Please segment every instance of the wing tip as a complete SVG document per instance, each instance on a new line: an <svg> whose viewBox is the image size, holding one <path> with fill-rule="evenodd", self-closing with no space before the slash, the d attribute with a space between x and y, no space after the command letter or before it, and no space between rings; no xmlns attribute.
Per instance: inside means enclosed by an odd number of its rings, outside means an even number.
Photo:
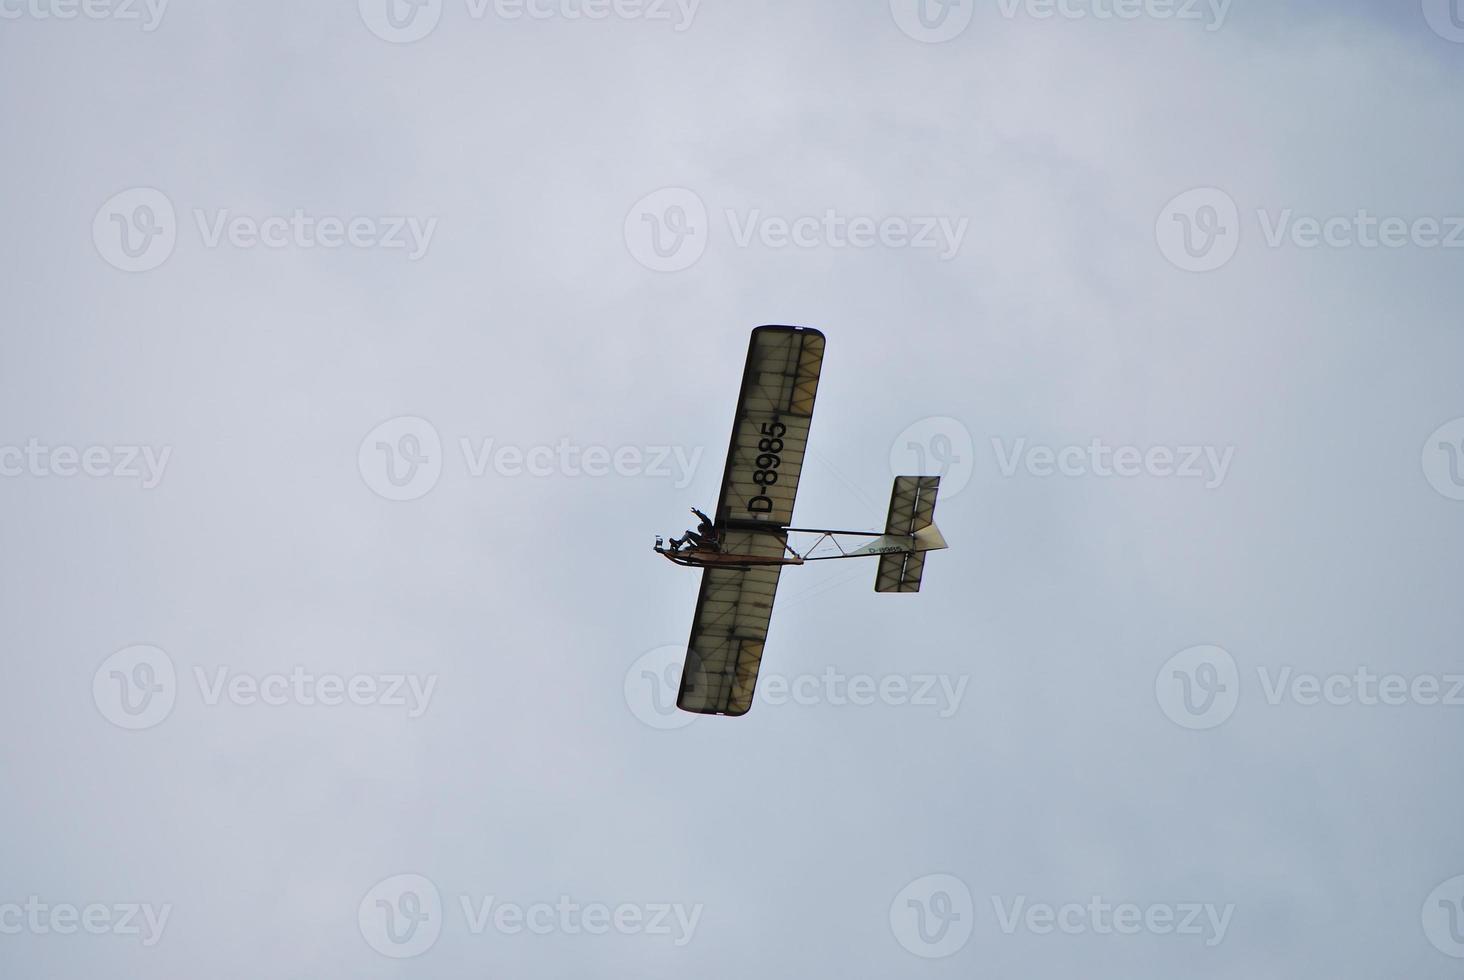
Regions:
<svg viewBox="0 0 1464 980"><path fill-rule="evenodd" d="M761 332L772 332L799 333L815 337L826 341L826 337L821 330L813 327L786 325L763 325L755 328L752 334L756 335Z"/></svg>
<svg viewBox="0 0 1464 980"><path fill-rule="evenodd" d="M752 704L738 705L730 705L721 709L714 707L702 705L696 706L688 706L678 696L677 709L693 714L708 716L742 717L750 712Z"/></svg>

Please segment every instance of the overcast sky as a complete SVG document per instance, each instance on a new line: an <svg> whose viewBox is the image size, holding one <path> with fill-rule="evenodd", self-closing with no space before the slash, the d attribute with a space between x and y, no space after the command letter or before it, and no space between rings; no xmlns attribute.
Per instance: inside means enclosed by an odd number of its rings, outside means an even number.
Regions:
<svg viewBox="0 0 1464 980"><path fill-rule="evenodd" d="M5 628L0 691L0 975L19 978L961 977L1446 978L1464 966L1464 848L1457 755L1464 731L1464 323L1464 5L1457 0L1054 0L753 2L736 0L331 0L315 3L1 0L0 610ZM879 527L896 472L944 476L936 517L952 549L929 558L921 595L877 595L872 561L815 564L784 572L755 705L745 718L693 718L670 710L699 580L649 550L715 503L749 331L762 323L818 326L828 347L796 516L803 526Z"/></svg>

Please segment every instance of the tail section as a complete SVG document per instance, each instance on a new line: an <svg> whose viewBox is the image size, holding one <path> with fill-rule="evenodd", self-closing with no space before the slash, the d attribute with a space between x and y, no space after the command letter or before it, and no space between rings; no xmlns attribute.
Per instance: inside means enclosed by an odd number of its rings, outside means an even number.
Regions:
<svg viewBox="0 0 1464 980"><path fill-rule="evenodd" d="M940 477L900 476L894 480L890 509L884 536L875 542L881 554L875 584L876 592L919 592L927 552L947 548L945 540L933 522L933 515L940 481Z"/></svg>

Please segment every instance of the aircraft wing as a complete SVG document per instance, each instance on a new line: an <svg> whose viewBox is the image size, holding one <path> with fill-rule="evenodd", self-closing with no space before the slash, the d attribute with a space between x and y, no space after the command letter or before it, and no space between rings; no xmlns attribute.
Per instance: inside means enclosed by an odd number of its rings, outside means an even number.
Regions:
<svg viewBox="0 0 1464 980"><path fill-rule="evenodd" d="M678 697L678 706L685 711L705 714L744 715L751 707L780 572L779 565L746 568L705 568ZM737 554L773 557L782 556L787 534L755 528L723 531L724 549Z"/></svg>
<svg viewBox="0 0 1464 980"><path fill-rule="evenodd" d="M766 325L753 331L737 409L719 505L714 519L718 525L784 527L791 525L796 491L801 473L825 347L825 336L815 329Z"/></svg>

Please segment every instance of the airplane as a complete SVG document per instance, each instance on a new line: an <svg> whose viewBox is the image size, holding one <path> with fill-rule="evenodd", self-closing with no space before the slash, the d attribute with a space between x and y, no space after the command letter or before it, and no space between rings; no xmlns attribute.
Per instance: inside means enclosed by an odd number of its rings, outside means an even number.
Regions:
<svg viewBox="0 0 1464 980"><path fill-rule="evenodd" d="M823 560L878 557L875 592L912 593L919 592L927 553L949 547L933 521L940 476L896 476L884 532L792 528L792 517L827 340L817 329L791 326L760 326L752 332L718 507L699 528L668 544L657 536L654 551L679 566L702 568L703 572L677 703L681 711L740 717L751 707L782 567Z"/></svg>

